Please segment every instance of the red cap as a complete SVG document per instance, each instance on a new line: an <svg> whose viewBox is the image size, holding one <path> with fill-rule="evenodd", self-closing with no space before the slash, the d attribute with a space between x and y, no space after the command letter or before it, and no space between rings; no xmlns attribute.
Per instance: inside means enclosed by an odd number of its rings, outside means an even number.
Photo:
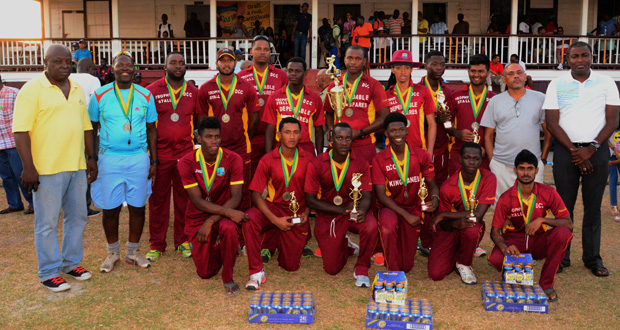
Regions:
<svg viewBox="0 0 620 330"><path fill-rule="evenodd" d="M408 64L412 66L413 67L422 67L422 63L418 62L413 62L412 55L411 51L405 50L398 50L393 54L391 62L387 62L386 65L390 65L389 66L397 64Z"/></svg>
<svg viewBox="0 0 620 330"><path fill-rule="evenodd" d="M232 50L228 48L222 48L224 49L220 49L217 53L217 58L218 60L224 56L229 56L233 59L236 59L234 54L233 50Z"/></svg>

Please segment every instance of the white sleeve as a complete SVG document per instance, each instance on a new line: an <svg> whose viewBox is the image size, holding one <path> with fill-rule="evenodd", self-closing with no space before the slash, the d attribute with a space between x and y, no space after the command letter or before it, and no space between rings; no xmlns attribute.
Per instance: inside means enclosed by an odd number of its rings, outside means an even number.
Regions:
<svg viewBox="0 0 620 330"><path fill-rule="evenodd" d="M547 89L544 103L542 108L546 110L558 110L559 108L558 99L555 80L552 80L549 85Z"/></svg>
<svg viewBox="0 0 620 330"><path fill-rule="evenodd" d="M606 100L605 104L608 105L620 106L620 99L618 87L617 87L615 82L610 78L606 80L606 87L607 91Z"/></svg>

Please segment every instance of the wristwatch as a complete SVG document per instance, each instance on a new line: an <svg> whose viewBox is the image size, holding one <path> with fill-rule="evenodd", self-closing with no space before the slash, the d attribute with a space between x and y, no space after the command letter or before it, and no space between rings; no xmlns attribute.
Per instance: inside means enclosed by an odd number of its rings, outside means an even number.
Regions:
<svg viewBox="0 0 620 330"><path fill-rule="evenodd" d="M150 163L151 165L155 164L159 165L160 163L160 161L158 160L151 160Z"/></svg>
<svg viewBox="0 0 620 330"><path fill-rule="evenodd" d="M88 160L95 159L93 160L98 161L98 155L94 154L96 155L90 155L88 156Z"/></svg>
<svg viewBox="0 0 620 330"><path fill-rule="evenodd" d="M363 129L361 129L359 130L360 136L360 138L364 138L366 135L366 134Z"/></svg>
<svg viewBox="0 0 620 330"><path fill-rule="evenodd" d="M600 143L599 145L598 141L595 140L589 144L595 148L595 150L598 150L600 147Z"/></svg>

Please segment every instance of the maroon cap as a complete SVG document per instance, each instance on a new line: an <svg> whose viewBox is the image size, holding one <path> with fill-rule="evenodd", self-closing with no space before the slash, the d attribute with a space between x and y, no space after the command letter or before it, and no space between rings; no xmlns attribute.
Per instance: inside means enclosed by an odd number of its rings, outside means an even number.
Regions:
<svg viewBox="0 0 620 330"><path fill-rule="evenodd" d="M393 54L391 62L387 62L386 65L391 66L399 64L408 64L412 66L417 68L422 66L422 63L418 62L413 62L412 55L411 51L405 50L398 50Z"/></svg>
<svg viewBox="0 0 620 330"><path fill-rule="evenodd" d="M236 59L234 53L234 51L228 48L222 48L224 49L220 49L217 53L217 58L218 60L224 56L229 56L233 59Z"/></svg>

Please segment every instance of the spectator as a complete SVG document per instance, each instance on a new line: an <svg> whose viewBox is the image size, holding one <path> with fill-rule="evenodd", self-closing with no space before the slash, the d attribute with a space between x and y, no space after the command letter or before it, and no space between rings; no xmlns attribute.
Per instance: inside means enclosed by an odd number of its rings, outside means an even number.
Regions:
<svg viewBox="0 0 620 330"><path fill-rule="evenodd" d="M619 32L620 32L620 24L615 18L611 18L608 14L604 14L603 18L595 29L590 32L595 33L599 35L606 36L612 36Z"/></svg>
<svg viewBox="0 0 620 330"><path fill-rule="evenodd" d="M254 26L250 31L250 37L254 37L258 35L265 35L265 30L261 25L261 21L259 20L255 20L254 25Z"/></svg>
<svg viewBox="0 0 620 330"><path fill-rule="evenodd" d="M334 46L330 50L330 56L335 56L334 64L338 70L340 68L341 46L341 34L343 22L342 23L342 18L335 18L334 21L334 26L332 30L332 35L334 39Z"/></svg>
<svg viewBox="0 0 620 330"><path fill-rule="evenodd" d="M246 37L250 34L249 33L247 29L243 24L244 20L244 16L242 15L238 15L237 18L236 22L230 27L230 32L233 38L241 38Z"/></svg>
<svg viewBox="0 0 620 330"><path fill-rule="evenodd" d="M243 60L239 66L240 71L242 71L249 67L251 67L253 65L253 61L247 60L244 61Z"/></svg>
<svg viewBox="0 0 620 330"><path fill-rule="evenodd" d="M539 32L539 28L543 28L542 22L541 24L538 19L534 17L533 19L534 23L530 26L530 30L532 33L533 34L540 34Z"/></svg>
<svg viewBox="0 0 620 330"><path fill-rule="evenodd" d="M218 14L217 18L216 35L219 39L220 38L223 36L223 29L222 25L223 23L221 18Z"/></svg>
<svg viewBox="0 0 620 330"><path fill-rule="evenodd" d="M275 39L276 50L280 54L279 57L281 63L286 63L286 59L290 56L286 54L288 54L291 52L292 48L290 40L287 35L287 31L285 28L281 28L278 34Z"/></svg>
<svg viewBox="0 0 620 330"><path fill-rule="evenodd" d="M167 14L163 13L161 17L162 23L159 24L158 29L158 38L162 38L165 31L166 33L167 31L169 38L174 38L174 33L171 24L168 23L168 18Z"/></svg>
<svg viewBox="0 0 620 330"><path fill-rule="evenodd" d="M500 63L500 54L493 54L492 59L490 65L490 73L487 79L487 83L489 87L489 90L492 90L492 84L496 84L500 85L501 92L505 92L506 86L502 78L504 70L502 63Z"/></svg>
<svg viewBox="0 0 620 330"><path fill-rule="evenodd" d="M566 59L565 55L571 43L571 39L563 37L564 31L563 27L559 26L556 31L558 36L555 40L556 44L556 57L558 64L557 69L561 70L563 69L563 65L567 63L567 59Z"/></svg>
<svg viewBox="0 0 620 330"><path fill-rule="evenodd" d="M331 82L332 81L329 75L327 74L325 69L321 69L317 74L316 79L316 85L319 89L321 91L319 95L324 103L327 96L327 88Z"/></svg>
<svg viewBox="0 0 620 330"><path fill-rule="evenodd" d="M106 84L106 81L109 80L110 82L114 80L113 75L111 71L111 67L108 66L108 60L105 56L101 58L101 63L100 67L96 69L96 74L95 76L100 80L101 84L102 85Z"/></svg>
<svg viewBox="0 0 620 330"><path fill-rule="evenodd" d="M242 70L241 66L244 60L244 53L242 50L238 49L234 51L235 56L236 64L234 71L235 74L241 71Z"/></svg>
<svg viewBox="0 0 620 330"><path fill-rule="evenodd" d="M210 24L209 22L205 22L204 25L203 33L203 37L210 37Z"/></svg>
<svg viewBox="0 0 620 330"><path fill-rule="evenodd" d="M464 16L461 12L457 15L458 23L454 25L453 29L452 34L469 34L469 23L465 21L464 20Z"/></svg>
<svg viewBox="0 0 620 330"><path fill-rule="evenodd" d="M607 143L610 151L611 157L609 161L609 193L610 199L611 213L614 217L615 222L620 222L620 213L617 206L618 201L617 196L618 174L620 171L620 130L615 130L609 139Z"/></svg>
<svg viewBox="0 0 620 330"><path fill-rule="evenodd" d="M557 21L555 15L551 15L550 18L550 20L546 26L546 31L551 34L555 33L558 27Z"/></svg>
<svg viewBox="0 0 620 330"><path fill-rule="evenodd" d="M301 8L301 12L296 15L295 22L293 29L293 36L290 36L294 42L294 57L300 57L305 60L306 56L306 45L308 42L308 34L311 29L312 15L307 12L309 7L308 3L303 3L300 8Z"/></svg>
<svg viewBox="0 0 620 330"><path fill-rule="evenodd" d="M352 18L351 12L347 12L345 16L346 20L343 25L344 29L343 28L342 38L343 50L346 50L347 47L351 45L352 40L351 39L351 35L355 27L356 22ZM341 52L344 57L344 51L341 51Z"/></svg>
<svg viewBox="0 0 620 330"><path fill-rule="evenodd" d="M528 35L532 34L531 30L530 29L530 21L531 21L530 17L526 15L519 24L518 27L518 34L524 35ZM521 45L520 50L520 57L526 59L527 61L528 49L532 47L528 47L528 42L529 38L520 38Z"/></svg>
<svg viewBox="0 0 620 330"><path fill-rule="evenodd" d="M190 20L186 21L185 25L184 26L184 30L186 34L186 38L198 38L203 36L203 28L202 24L198 19L198 15L194 12L193 11L190 15Z"/></svg>
<svg viewBox="0 0 620 330"><path fill-rule="evenodd" d="M75 57L75 51L79 49L79 43L77 42L73 42L71 46L71 55L72 61L75 65L76 62Z"/></svg>
<svg viewBox="0 0 620 330"><path fill-rule="evenodd" d="M364 23L364 17L360 15L356 20L356 26L353 32L352 36L353 42L352 44L361 46L364 50L366 60L368 57L368 53L370 49L371 34L373 33L373 29L370 23Z"/></svg>
<svg viewBox="0 0 620 330"><path fill-rule="evenodd" d="M520 60L518 55L516 54L512 54L510 57L510 62L505 65L504 70L509 64L513 63L517 63L521 65L525 72L526 68L526 66L524 62Z"/></svg>
<svg viewBox="0 0 620 330"><path fill-rule="evenodd" d="M434 22L431 26L429 32L429 34L448 34L449 30L445 22L443 22L443 17L438 14L435 14L434 18ZM433 37L433 41L437 47L437 44L442 44L446 41L444 37Z"/></svg>
<svg viewBox="0 0 620 330"><path fill-rule="evenodd" d="M320 54L319 52L319 58L322 59L330 53L332 48L334 45L333 35L332 29L327 18L322 18L322 26L318 29L319 41L320 39L319 45Z"/></svg>
<svg viewBox="0 0 620 330"><path fill-rule="evenodd" d="M139 72L137 72L134 74L133 83L143 87L149 86L147 85L149 84L142 80L142 74Z"/></svg>
<svg viewBox="0 0 620 330"><path fill-rule="evenodd" d="M384 29L385 29L384 18L385 15L383 11L379 11L375 16L375 20L372 24L373 26L373 30L377 31L379 28Z"/></svg>
<svg viewBox="0 0 620 330"><path fill-rule="evenodd" d="M488 27L486 33L489 34L501 34L502 30L499 24L499 20L496 14L491 17L491 22Z"/></svg>
<svg viewBox="0 0 620 330"><path fill-rule="evenodd" d="M187 80L187 83L193 85L194 87L198 87L198 86L195 80Z"/></svg>
<svg viewBox="0 0 620 330"><path fill-rule="evenodd" d="M389 19L388 20L387 25L390 34L397 34L395 35L401 34L402 28L404 25L403 19L399 17L400 13L398 9L395 9L391 18Z"/></svg>
<svg viewBox="0 0 620 330"><path fill-rule="evenodd" d="M412 22L411 20L408 12L404 12L402 16L403 16L403 21L402 34L405 34L410 35L412 32Z"/></svg>
<svg viewBox="0 0 620 330"><path fill-rule="evenodd" d="M79 49L76 50L74 54L74 62L76 66L80 60L84 58L91 58L92 60L92 55L91 51L87 49L87 45L85 40L82 38L79 42Z"/></svg>
<svg viewBox="0 0 620 330"><path fill-rule="evenodd" d="M268 39L270 43L274 43L275 39L274 31L272 27L267 27L265 31L265 35Z"/></svg>
<svg viewBox="0 0 620 330"><path fill-rule="evenodd" d="M419 11L418 14L418 25L417 30L418 34L424 35L428 33L429 31L428 27L429 27L428 21L424 18L421 11ZM419 40L421 44L422 43L426 42L427 38L422 36Z"/></svg>

